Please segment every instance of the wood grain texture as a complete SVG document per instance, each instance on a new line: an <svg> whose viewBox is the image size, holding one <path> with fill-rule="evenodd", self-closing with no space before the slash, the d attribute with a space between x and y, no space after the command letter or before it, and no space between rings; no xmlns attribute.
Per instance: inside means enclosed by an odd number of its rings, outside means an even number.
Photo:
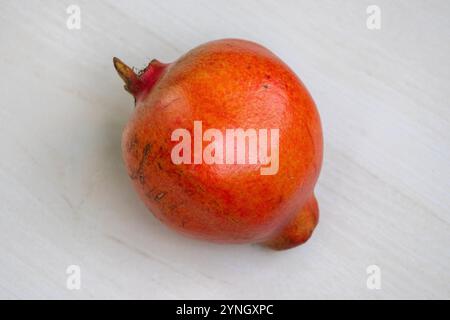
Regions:
<svg viewBox="0 0 450 320"><path fill-rule="evenodd" d="M380 299L405 298L450 298L450 61L450 3L444 0L424 1L265 1L1 1L0 20L0 144L2 148L0 162L0 298L7 298L302 298L357 298ZM169 230L149 214L134 192L121 159L120 148L121 131L132 111L133 101L123 88L110 61L115 55L132 65L143 68L152 57L168 63L191 48L206 41L226 37L245 38L266 45L292 67L311 91L322 117L325 143L324 166L316 189L322 218L311 240L304 246L285 252L273 252L258 246L221 246L184 238ZM72 264L81 266L82 290L69 291L66 287L66 267ZM369 290L366 286L366 267L377 264L382 271L382 290ZM366 9L372 3L381 7L382 30L367 30ZM68 30L66 9L72 3L81 7L81 30Z"/></svg>

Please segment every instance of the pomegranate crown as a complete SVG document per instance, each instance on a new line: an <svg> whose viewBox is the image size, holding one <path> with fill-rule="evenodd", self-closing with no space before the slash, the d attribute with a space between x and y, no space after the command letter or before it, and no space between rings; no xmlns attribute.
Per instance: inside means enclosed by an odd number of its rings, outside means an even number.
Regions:
<svg viewBox="0 0 450 320"><path fill-rule="evenodd" d="M134 96L136 100L140 97L149 92L151 89L162 76L168 64L162 63L155 59L150 62L146 68L136 73L133 69L124 63L118 58L114 56L113 63L115 68L119 75L125 83L124 87L130 94Z"/></svg>

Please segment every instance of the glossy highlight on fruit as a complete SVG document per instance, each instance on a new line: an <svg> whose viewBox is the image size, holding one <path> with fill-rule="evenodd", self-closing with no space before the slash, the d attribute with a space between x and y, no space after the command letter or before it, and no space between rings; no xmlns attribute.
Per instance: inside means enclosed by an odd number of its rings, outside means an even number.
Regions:
<svg viewBox="0 0 450 320"><path fill-rule="evenodd" d="M125 83L125 89L135 97L135 109L123 133L122 142L123 157L129 174L138 193L151 212L164 223L184 234L211 241L225 243L260 243L274 249L287 249L303 243L308 240L318 222L319 210L314 194L314 187L320 171L322 160L322 135L320 119L313 100L304 85L291 69L269 50L253 42L235 39L224 39L206 43L191 50L174 62L166 64L153 59L145 69L137 73L118 59L114 57L114 66ZM230 164L224 163L174 163L171 153L177 142L171 139L173 131L182 128L194 135L194 125L200 122L204 130L214 128L223 133L229 128L256 129L279 129L278 166L275 174L261 175L261 163ZM201 147L205 148L210 143L203 140Z"/></svg>

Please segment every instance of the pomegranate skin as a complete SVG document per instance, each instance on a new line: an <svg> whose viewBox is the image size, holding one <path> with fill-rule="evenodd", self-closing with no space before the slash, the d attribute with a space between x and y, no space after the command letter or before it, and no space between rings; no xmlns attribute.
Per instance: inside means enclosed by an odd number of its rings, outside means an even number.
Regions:
<svg viewBox="0 0 450 320"><path fill-rule="evenodd" d="M181 233L210 241L226 243L262 243L274 249L287 249L305 242L311 235L318 221L318 206L313 191L322 164L322 133L319 115L310 94L300 80L288 66L267 49L253 42L235 39L226 39L209 42L193 49L171 64L164 64L154 60L138 75L116 58L114 62L117 70L125 82L125 87L135 98L135 110L124 130L122 140L123 159L136 190L150 211L160 220ZM225 137L225 130L230 128L257 129L279 128L279 169L275 175L260 175L261 164L174 164L171 157L172 148L179 142L171 140L172 131L181 128L187 129L193 137L194 121L202 121L203 132L210 128L219 129ZM210 142L203 142L203 150Z"/></svg>

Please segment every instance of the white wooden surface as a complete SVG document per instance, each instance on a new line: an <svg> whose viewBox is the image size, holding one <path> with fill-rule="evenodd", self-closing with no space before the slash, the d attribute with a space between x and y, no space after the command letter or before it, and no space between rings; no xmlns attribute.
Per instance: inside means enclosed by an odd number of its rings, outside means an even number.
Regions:
<svg viewBox="0 0 450 320"><path fill-rule="evenodd" d="M450 298L450 19L450 1L358 1L261 1L10 1L0 0L0 298L7 298L319 298ZM321 211L321 221L312 239L304 246L285 252L273 252L257 246L232 246L211 244L184 238L166 228L147 211L134 192L121 160L120 145L121 131L133 109L133 102L112 67L111 58L116 55L132 65L143 67L152 58L170 62L197 44L224 37L238 37L257 41L268 47L288 63L306 83L316 101L322 118L325 137L325 159L317 190ZM81 266L81 290L70 291L66 287L66 268L73 264ZM366 9L371 3L381 7L381 30L367 30ZM368 290L366 268L373 263L381 268L382 290ZM66 9L72 3L81 7L81 30L68 30Z"/></svg>

